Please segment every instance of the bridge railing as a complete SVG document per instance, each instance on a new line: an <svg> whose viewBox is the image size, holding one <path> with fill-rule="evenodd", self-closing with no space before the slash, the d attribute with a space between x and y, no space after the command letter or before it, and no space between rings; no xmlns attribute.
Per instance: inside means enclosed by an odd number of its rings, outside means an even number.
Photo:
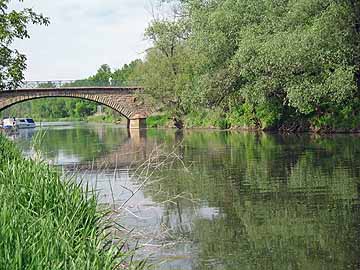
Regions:
<svg viewBox="0 0 360 270"><path fill-rule="evenodd" d="M139 87L140 83L136 81L127 82L121 81L112 80L106 81L81 80L56 80L54 81L25 81L20 84L20 86L16 88L20 90L23 89L32 89L51 88L84 87Z"/></svg>

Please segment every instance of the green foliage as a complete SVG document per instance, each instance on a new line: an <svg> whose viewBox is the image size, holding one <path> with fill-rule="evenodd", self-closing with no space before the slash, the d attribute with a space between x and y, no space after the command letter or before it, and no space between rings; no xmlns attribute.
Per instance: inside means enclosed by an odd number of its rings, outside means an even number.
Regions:
<svg viewBox="0 0 360 270"><path fill-rule="evenodd" d="M315 127L332 127L339 126L349 129L358 128L356 118L360 116L360 112L356 108L356 101L360 96L360 2L352 0L347 1L329 0L253 0L216 0L212 1L192 0L177 1L171 0L164 2L177 4L176 13L166 19L155 19L146 30L145 36L153 42L153 47L147 50L145 61L137 60L114 71L107 65L102 65L94 76L68 85L71 86L96 85L126 85L132 82L144 86L156 109L166 111L172 119L189 119L189 126L241 126L245 126L264 129L277 128L294 121L305 122ZM94 112L90 105L80 104L72 107L80 117ZM219 117L217 124L211 115L208 120L201 119L200 114L212 110ZM58 115L64 114L60 108L54 105ZM354 108L354 112L343 108Z"/></svg>
<svg viewBox="0 0 360 270"><path fill-rule="evenodd" d="M10 159L16 160L21 158L21 152L11 143L4 138L2 134L0 134L0 164L4 164Z"/></svg>
<svg viewBox="0 0 360 270"><path fill-rule="evenodd" d="M289 120L295 112L301 119L315 118L333 114L336 109L349 106L353 107L353 100L360 95L360 3L356 1L318 0L281 1L269 0L220 0L212 1L186 0L181 1L174 20L153 21L146 33L155 45L149 50L144 64L145 76L144 84L152 96L174 115L185 115L197 110L220 110L226 114L231 124L255 126L259 128L268 128L277 127ZM236 109L232 108L228 104L238 104ZM351 117L348 115L337 118L339 120Z"/></svg>
<svg viewBox="0 0 360 270"><path fill-rule="evenodd" d="M75 108L75 115L79 116L80 117L84 117L92 114L95 113L96 109L96 106L95 108L94 104L87 102L77 102Z"/></svg>
<svg viewBox="0 0 360 270"><path fill-rule="evenodd" d="M233 127L256 127L256 123L257 123L255 114L253 106L247 103L242 103L244 104L235 105L231 106L229 111L227 115L227 120L228 118L229 124Z"/></svg>
<svg viewBox="0 0 360 270"><path fill-rule="evenodd" d="M97 104L93 102L78 99L64 98L45 98L28 102L17 104L2 112L2 116L31 117L37 120L52 120L69 118L70 119L79 119L84 118L95 113L97 108Z"/></svg>
<svg viewBox="0 0 360 270"><path fill-rule="evenodd" d="M142 61L139 59L133 61L129 64L125 64L122 68L112 71L109 65L105 64L101 65L101 67L97 70L96 74L86 79L80 80L70 84L67 86L87 86L91 85L98 86L126 86L128 85L133 86L138 83L141 79L142 73L141 69L142 67Z"/></svg>
<svg viewBox="0 0 360 270"><path fill-rule="evenodd" d="M106 229L112 224L105 220L106 212L98 210L98 203L95 195L72 181L64 181L56 171L47 165L22 158L15 145L0 135L0 168L1 172L0 177L0 264L6 269L113 269L133 254L123 252L120 245L109 244L120 239L110 239Z"/></svg>
<svg viewBox="0 0 360 270"><path fill-rule="evenodd" d="M229 125L228 121L224 115L220 110L204 110L200 111L194 111L190 113L184 118L185 126L190 128L193 127L212 128L216 128L225 129L229 127Z"/></svg>
<svg viewBox="0 0 360 270"><path fill-rule="evenodd" d="M103 64L97 71L97 73L93 76L89 77L87 80L91 82L92 81L97 83L101 83L102 82L104 86L106 86L110 85L110 79L112 75L111 69L109 65L105 64Z"/></svg>
<svg viewBox="0 0 360 270"><path fill-rule="evenodd" d="M336 130L340 131L357 130L360 126L360 119L358 110L359 106L359 101L357 100L352 104L346 106L342 108L338 108L334 111L330 112L327 112L320 116L315 116L309 119L311 124L315 130L320 130L331 131Z"/></svg>
<svg viewBox="0 0 360 270"><path fill-rule="evenodd" d="M160 21L155 21L146 31L145 35L156 44L154 48L150 49L147 54L143 69L143 83L148 93L154 98L154 102L157 107L164 108L170 112L175 117L180 116L187 112L187 107L190 105L185 102L189 96L184 94L187 90L192 90L192 68L186 63L191 62L191 54L190 50L182 45L187 35L188 28L186 23L182 21ZM190 97L195 98L192 94Z"/></svg>
<svg viewBox="0 0 360 270"><path fill-rule="evenodd" d="M112 80L115 84L130 85L132 86L136 85L141 84L143 73L142 69L143 65L143 64L142 60L138 59L133 61L129 64L126 64L121 68L114 71L111 76Z"/></svg>
<svg viewBox="0 0 360 270"><path fill-rule="evenodd" d="M33 10L28 8L18 11L9 9L10 0L0 0L0 72L0 90L13 89L17 87L24 78L23 73L26 67L26 56L13 48L13 42L18 39L22 39L29 38L28 26L34 24L45 25L49 25L49 19L40 14L36 14Z"/></svg>
<svg viewBox="0 0 360 270"><path fill-rule="evenodd" d="M259 120L262 129L269 129L277 127L282 119L282 106L278 104L269 102L266 102L256 107L256 115Z"/></svg>
<svg viewBox="0 0 360 270"><path fill-rule="evenodd" d="M146 121L147 125L147 127L152 128L162 127L166 127L171 126L171 119L168 114L160 114L162 115L157 115L149 116Z"/></svg>

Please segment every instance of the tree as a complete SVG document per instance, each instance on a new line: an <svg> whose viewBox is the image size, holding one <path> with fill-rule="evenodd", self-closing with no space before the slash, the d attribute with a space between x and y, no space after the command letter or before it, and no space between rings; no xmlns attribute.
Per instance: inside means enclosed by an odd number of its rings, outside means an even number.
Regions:
<svg viewBox="0 0 360 270"><path fill-rule="evenodd" d="M187 21L182 19L169 21L163 20L154 20L152 24L147 28L145 36L153 42L154 47L148 50L144 67L144 73L143 78L146 90L156 100L156 106L170 111L174 117L180 117L186 113L186 107L183 101L186 97L185 93L191 83L191 76L186 76L192 72L189 66L191 62L188 48L184 45L188 35L188 28Z"/></svg>
<svg viewBox="0 0 360 270"><path fill-rule="evenodd" d="M85 117L94 114L96 111L96 107L95 103L83 101L81 101L76 103L75 111L75 115L78 117Z"/></svg>
<svg viewBox="0 0 360 270"><path fill-rule="evenodd" d="M152 90L157 100L168 100L172 107L191 108L195 110L220 108L226 115L236 109L242 115L245 111L258 127L277 126L294 115L298 119L331 118L342 113L342 119L348 119L360 114L359 106L360 100L360 2L355 0L340 1L336 0L213 0L209 1L197 0L183 0L179 2L183 10L182 15L176 20L154 21L146 33L155 44L149 51L144 65L150 67L146 72L145 86ZM186 24L186 28L178 27Z"/></svg>
<svg viewBox="0 0 360 270"><path fill-rule="evenodd" d="M89 78L88 81L96 86L106 86L110 85L110 79L112 76L112 74L110 66L106 64L103 64L97 71L97 73Z"/></svg>
<svg viewBox="0 0 360 270"><path fill-rule="evenodd" d="M133 86L137 84L141 83L143 71L142 73L143 61L139 59L136 59L129 64L125 64L122 68L115 70L112 75L112 84L122 86L127 85L131 85Z"/></svg>
<svg viewBox="0 0 360 270"><path fill-rule="evenodd" d="M10 0L0 0L0 90L13 89L17 87L24 78L23 72L26 68L26 56L11 46L16 39L22 39L29 38L29 34L27 28L29 24L49 25L49 19L41 14L37 14L31 9L27 8L19 11L13 10L9 10L9 6Z"/></svg>

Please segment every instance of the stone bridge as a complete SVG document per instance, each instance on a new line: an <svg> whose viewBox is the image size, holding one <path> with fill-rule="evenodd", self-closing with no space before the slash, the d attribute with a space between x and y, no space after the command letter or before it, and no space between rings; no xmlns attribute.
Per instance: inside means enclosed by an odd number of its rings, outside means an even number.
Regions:
<svg viewBox="0 0 360 270"><path fill-rule="evenodd" d="M143 92L143 88L141 87L102 86L80 87L59 87L41 88L23 88L15 90L0 91L0 111L1 111L18 103L41 98L58 97L78 98L86 100L93 101L111 108L118 112L128 119L128 128L146 128L146 118L151 114L152 109L139 95Z"/></svg>

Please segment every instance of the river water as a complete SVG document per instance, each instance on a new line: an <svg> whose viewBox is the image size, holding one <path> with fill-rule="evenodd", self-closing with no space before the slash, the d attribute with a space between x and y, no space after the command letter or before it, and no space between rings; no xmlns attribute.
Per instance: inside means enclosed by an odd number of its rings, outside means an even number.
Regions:
<svg viewBox="0 0 360 270"><path fill-rule="evenodd" d="M38 152L49 163L59 166L69 177L75 174L77 179L97 190L100 201L119 211L119 224L128 230L133 230L131 238L137 238L143 246L140 252L150 257L149 261L157 264L156 269L227 269L360 269L360 214L359 210L360 186L360 137L353 135L321 136L309 135L282 135L212 131L183 131L150 129L142 132L136 131L129 133L126 128L114 125L73 123L62 125L53 125L39 129L22 131L12 137L28 156ZM36 141L36 148L32 147L32 141Z"/></svg>

